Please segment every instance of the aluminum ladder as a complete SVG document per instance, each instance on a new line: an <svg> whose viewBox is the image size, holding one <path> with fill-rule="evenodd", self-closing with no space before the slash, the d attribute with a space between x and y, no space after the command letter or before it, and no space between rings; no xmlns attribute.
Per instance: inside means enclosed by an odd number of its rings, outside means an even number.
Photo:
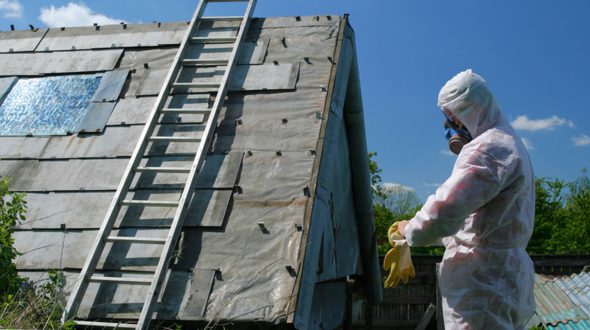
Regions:
<svg viewBox="0 0 590 330"><path fill-rule="evenodd" d="M147 329L152 318L155 304L157 300L179 237L188 207L195 190L199 172L203 165L217 125L218 117L228 91L231 75L237 63L239 51L243 43L257 0L200 0L167 77L127 166L88 256L78 278L62 317L62 323L72 320L79 326L90 327L136 329ZM77 311L81 304L90 282L150 286L136 324L87 321L75 319ZM108 242L120 242L130 244L153 244L164 245L152 278L94 276L94 272ZM128 206L155 207L172 207L176 210L166 238L158 238L130 236L111 236L111 232L123 205ZM166 201L126 199L134 178L146 172L151 173L184 173L188 175L178 201ZM139 166L149 144L160 141L170 143L194 143L196 151L192 165L186 168L170 167L155 167ZM201 137L171 137L154 135L155 128L161 115L174 114L202 114L205 128ZM178 109L166 107L167 101L173 90L192 89L218 89L212 107L205 109ZM177 81L183 67L209 67L226 66L221 82L183 83ZM199 24L203 19L212 20L237 20L241 22L235 37L198 37ZM208 60L196 58L186 58L187 49L193 44L225 44L232 45L229 60ZM207 4L215 2L236 2L247 3L243 16L213 17L203 17Z"/></svg>

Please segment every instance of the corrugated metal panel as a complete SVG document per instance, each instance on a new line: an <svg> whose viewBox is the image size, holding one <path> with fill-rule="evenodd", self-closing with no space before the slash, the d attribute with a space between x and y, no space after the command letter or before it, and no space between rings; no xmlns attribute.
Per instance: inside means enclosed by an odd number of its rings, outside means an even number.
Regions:
<svg viewBox="0 0 590 330"><path fill-rule="evenodd" d="M153 47L165 45L179 45L186 31L187 25L185 21L178 23L139 24L125 25L110 25L100 26L99 30L94 27L68 27L63 29L50 29L37 48L42 51L71 50L73 49L82 50L106 48L114 48Z"/></svg>
<svg viewBox="0 0 590 330"><path fill-rule="evenodd" d="M89 51L76 51L49 53L4 54L0 54L0 63L4 63L0 67L0 76L32 76L59 73L78 73L108 71L113 70L120 58L123 52L122 48L117 50Z"/></svg>
<svg viewBox="0 0 590 330"><path fill-rule="evenodd" d="M20 31L16 31L0 32L0 53L25 52L29 52L34 51L36 47L47 31L47 29L35 29L37 30Z"/></svg>
<svg viewBox="0 0 590 330"><path fill-rule="evenodd" d="M576 322L570 321L564 324L565 323L560 323L556 325L551 325L547 326L547 329L552 330L556 329L563 330L590 330L590 321L584 320L585 321L580 321Z"/></svg>
<svg viewBox="0 0 590 330"><path fill-rule="evenodd" d="M537 313L544 324L561 329L563 325L568 329L584 329L583 326L590 324L590 273L584 272L567 277L561 277L549 280L537 275L535 286L535 297L537 305Z"/></svg>

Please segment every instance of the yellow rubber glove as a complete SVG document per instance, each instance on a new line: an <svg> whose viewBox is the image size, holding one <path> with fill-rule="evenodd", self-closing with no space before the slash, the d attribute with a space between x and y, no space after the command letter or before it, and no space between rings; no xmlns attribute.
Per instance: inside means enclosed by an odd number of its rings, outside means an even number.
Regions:
<svg viewBox="0 0 590 330"><path fill-rule="evenodd" d="M404 237L398 232L398 222L394 222L388 230L388 238L392 248L387 253L384 259L384 269L389 270L389 274L385 281L384 286L386 288L393 288L397 286L400 280L402 280L404 284L408 282L409 278L415 278L415 270L411 258L410 248Z"/></svg>

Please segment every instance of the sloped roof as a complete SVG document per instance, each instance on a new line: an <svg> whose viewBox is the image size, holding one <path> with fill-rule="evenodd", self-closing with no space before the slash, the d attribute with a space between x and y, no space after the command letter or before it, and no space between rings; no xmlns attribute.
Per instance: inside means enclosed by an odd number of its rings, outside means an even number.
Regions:
<svg viewBox="0 0 590 330"><path fill-rule="evenodd" d="M542 323L550 329L590 329L590 273L586 272L583 272L569 276L559 277L550 279L540 275L536 275L535 288L535 297L537 306L536 313Z"/></svg>
<svg viewBox="0 0 590 330"><path fill-rule="evenodd" d="M177 318L183 320L257 320L276 322L292 317L298 292L313 284L315 280L300 283L306 246L311 254L325 250L308 236L318 181L333 180L349 183L349 187L326 184L330 211L348 220L333 230L348 233L331 239L340 261L333 260L334 270L321 273L317 280L331 281L378 267L371 226L359 225L357 238L357 218L372 224L370 197L362 196L364 190L369 191L364 131L349 132L344 120L362 126L362 107L357 77L347 71L354 70L354 38L346 19L336 16L263 18L253 20L226 105L221 114L216 136L198 183L198 190L185 224L177 258L163 293L158 318ZM108 105L106 126L95 133L81 133L62 136L28 136L0 137L0 175L10 177L12 190L28 192L29 206L27 220L15 235L15 247L24 254L17 259L18 271L34 279L42 279L47 269L64 269L67 278L66 295L76 279L170 66L186 27L185 23L147 24L5 32L0 32L0 76L38 77L52 75L123 71L125 79L117 99L100 101ZM129 271L145 276L158 250L121 244L108 249L98 266L105 273ZM165 209L151 210L130 206L115 226L115 230L150 237L161 236L171 211ZM89 291L100 302L115 301L115 306L92 311L95 317L133 317L142 290L91 285ZM185 164L190 161L190 150L183 147L153 144L145 160L147 164ZM181 137L199 130L202 119L195 114L161 118L159 130ZM156 175L134 181L135 194L158 195L158 199L173 199L178 197L177 186L160 186L164 181ZM232 21L204 23L203 33L213 36L226 36L232 33ZM176 95L170 99L171 103L200 105L211 101L201 93ZM331 179L318 177L320 153L325 144L337 149L340 158L327 158L323 165ZM348 162L350 156L365 166L332 166L328 162L338 159ZM366 282L378 301L381 283L378 279ZM331 189L350 199L332 200ZM343 44L347 47L343 65L338 63ZM358 239L362 245L360 252L349 245ZM88 305L82 305L79 314L89 315ZM202 74L210 79L219 73L211 70ZM175 156L164 156L162 151L173 152ZM332 115L332 128L325 125ZM346 88L354 78L353 88Z"/></svg>

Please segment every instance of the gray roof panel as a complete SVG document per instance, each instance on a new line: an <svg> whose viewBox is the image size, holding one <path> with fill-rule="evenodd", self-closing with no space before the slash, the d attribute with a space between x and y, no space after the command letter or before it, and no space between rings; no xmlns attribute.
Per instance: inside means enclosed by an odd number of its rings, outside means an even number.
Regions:
<svg viewBox="0 0 590 330"><path fill-rule="evenodd" d="M16 31L0 32L0 53L27 52L33 52L47 31L49 29L37 29L35 30L28 30Z"/></svg>
<svg viewBox="0 0 590 330"><path fill-rule="evenodd" d="M116 70L105 72L102 78L99 86L92 99L93 102L113 102L118 100L120 96L121 91L129 73L129 69L120 69Z"/></svg>
<svg viewBox="0 0 590 330"><path fill-rule="evenodd" d="M87 110L86 115L82 121L79 126L79 132L93 132L95 133L103 131L108 120L115 106L115 102L91 102Z"/></svg>
<svg viewBox="0 0 590 330"><path fill-rule="evenodd" d="M50 29L37 48L42 51L73 50L71 49L81 50L113 48L154 47L166 45L179 45L186 31L187 27L186 21L177 23L143 24L119 25L109 25L101 26L97 29L94 27L68 27L63 29L55 28Z"/></svg>
<svg viewBox="0 0 590 330"><path fill-rule="evenodd" d="M119 49L117 50L89 51L74 51L50 53L21 53L0 54L0 63L4 63L0 68L0 76L32 76L61 73L77 73L96 72L113 70L121 57L123 50Z"/></svg>

